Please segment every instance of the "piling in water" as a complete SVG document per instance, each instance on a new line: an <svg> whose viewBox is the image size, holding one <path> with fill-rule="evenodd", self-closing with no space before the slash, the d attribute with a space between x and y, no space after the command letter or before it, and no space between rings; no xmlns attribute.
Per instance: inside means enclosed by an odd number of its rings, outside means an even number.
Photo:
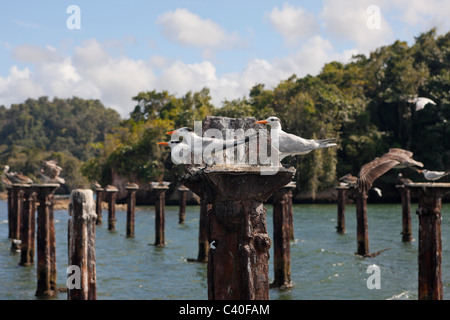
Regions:
<svg viewBox="0 0 450 320"><path fill-rule="evenodd" d="M95 193L96 191L96 213L97 217L96 222L97 225L101 225L102 223L102 204L104 196L104 188L96 188Z"/></svg>
<svg viewBox="0 0 450 320"><path fill-rule="evenodd" d="M13 191L12 186L9 185L5 188L7 188L7 202L8 222L8 238L11 239L12 239L13 235L13 224L12 226L13 220L13 210L14 210L13 206L14 200L14 195Z"/></svg>
<svg viewBox="0 0 450 320"><path fill-rule="evenodd" d="M419 201L417 212L419 219L418 281L418 300L443 300L442 270L441 269L442 251L441 228L441 212L442 198L448 193L450 193L450 183L410 183L404 185L409 189L418 195Z"/></svg>
<svg viewBox="0 0 450 320"><path fill-rule="evenodd" d="M22 213L21 224L21 230L20 234L21 238L21 255L19 265L28 266L34 263L35 245L35 235L36 223L35 219L36 205L36 193L30 184L29 186L24 187L24 201Z"/></svg>
<svg viewBox="0 0 450 320"><path fill-rule="evenodd" d="M369 243L368 232L367 209L367 199L368 197L365 191L362 192L358 190L356 192L356 210L357 232L357 250L356 254L363 256L369 255Z"/></svg>
<svg viewBox="0 0 450 320"><path fill-rule="evenodd" d="M116 201L118 189L112 186L108 186L104 189L107 195L108 207L108 230L113 231L115 231L115 224L117 219L115 218Z"/></svg>
<svg viewBox="0 0 450 320"><path fill-rule="evenodd" d="M37 285L36 296L45 296L50 297L57 294L57 288L56 249L55 237L54 214L53 203L54 193L59 186L59 184L37 184L31 185L37 194L37 271Z"/></svg>
<svg viewBox="0 0 450 320"><path fill-rule="evenodd" d="M189 189L183 186L182 186L178 188L179 192L179 223L181 224L185 222L186 212L186 201L187 193L189 190Z"/></svg>
<svg viewBox="0 0 450 320"><path fill-rule="evenodd" d="M403 185L397 185L396 187L400 191L402 204L402 242L412 242L413 238L412 236L411 217L411 199L410 190Z"/></svg>
<svg viewBox="0 0 450 320"><path fill-rule="evenodd" d="M68 300L96 300L96 272L95 249L95 224L96 216L92 190L85 190L77 189L72 191L71 196L71 201L69 207L68 234L68 263L70 272L74 272L73 274L69 273L67 282L68 288Z"/></svg>
<svg viewBox="0 0 450 320"><path fill-rule="evenodd" d="M153 186L153 189L156 195L155 206L155 241L154 245L160 247L165 247L165 192L170 188L167 186Z"/></svg>
<svg viewBox="0 0 450 320"><path fill-rule="evenodd" d="M290 211L292 208L291 198L289 195L295 187L295 184L289 184L284 187L276 191L273 195L273 236L274 258L274 280L270 287L287 288L292 286L291 275L290 242L291 229L290 216Z"/></svg>
<svg viewBox="0 0 450 320"><path fill-rule="evenodd" d="M199 230L199 238L198 236L199 248L197 262L207 262L208 260L209 245L208 236L208 228L209 222L208 218L209 218L208 212L212 209L212 205L205 200L201 199L200 209Z"/></svg>
<svg viewBox="0 0 450 320"><path fill-rule="evenodd" d="M346 233L345 224L345 214L346 196L347 190L350 188L346 186L340 186L336 188L338 192L337 204L338 202L337 219L337 224L336 228L337 232L341 234L345 234Z"/></svg>
<svg viewBox="0 0 450 320"><path fill-rule="evenodd" d="M127 211L126 230L126 234L128 238L131 238L135 236L135 217L136 197L136 193L139 187L135 186L124 186L127 191Z"/></svg>
<svg viewBox="0 0 450 320"><path fill-rule="evenodd" d="M11 244L11 250L13 251L20 252L21 236L20 234L21 230L21 221L23 209L24 199L24 188L30 185L22 184L13 184L12 187L13 201L11 218L11 232L12 230L11 239L12 239Z"/></svg>

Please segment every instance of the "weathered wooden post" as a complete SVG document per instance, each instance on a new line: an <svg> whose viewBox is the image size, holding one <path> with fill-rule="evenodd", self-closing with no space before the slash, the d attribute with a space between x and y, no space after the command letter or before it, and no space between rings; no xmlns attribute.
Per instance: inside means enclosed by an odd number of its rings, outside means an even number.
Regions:
<svg viewBox="0 0 450 320"><path fill-rule="evenodd" d="M24 201L22 213L22 224L20 235L21 235L21 256L20 260L19 265L25 266L29 266L34 262L35 244L35 234L36 224L35 220L36 204L36 193L30 184L24 187Z"/></svg>
<svg viewBox="0 0 450 320"><path fill-rule="evenodd" d="M37 210L37 285L36 296L53 296L57 294L57 287L56 250L53 203L54 193L60 185L58 184L32 184L33 189L37 194L37 201L38 205Z"/></svg>
<svg viewBox="0 0 450 320"><path fill-rule="evenodd" d="M396 187L400 191L401 195L402 207L402 241L405 242L411 242L413 239L412 235L411 222L411 201L410 190L403 185L397 185Z"/></svg>
<svg viewBox="0 0 450 320"><path fill-rule="evenodd" d="M127 198L127 212L126 231L127 237L134 237L135 235L135 217L136 197L136 193L139 188L137 185L128 185L124 187L128 191Z"/></svg>
<svg viewBox="0 0 450 320"><path fill-rule="evenodd" d="M170 188L165 185L153 185L153 189L156 193L155 208L155 246L161 247L165 247L165 192Z"/></svg>
<svg viewBox="0 0 450 320"><path fill-rule="evenodd" d="M187 192L190 190L184 186L181 186L178 188L179 192L179 222L180 224L185 222L186 210L186 200Z"/></svg>
<svg viewBox="0 0 450 320"><path fill-rule="evenodd" d="M96 216L92 190L87 190L77 189L72 191L71 196L71 201L69 207L68 234L68 272L75 272L68 275L67 286L68 284L68 300L96 300L96 272L95 249L95 224Z"/></svg>
<svg viewBox="0 0 450 320"><path fill-rule="evenodd" d="M450 183L406 183L405 186L412 191L417 193L419 198L419 203L417 211L419 218L418 281L418 296L419 300L443 300L442 272L441 268L442 252L441 227L441 208L443 196L450 192Z"/></svg>
<svg viewBox="0 0 450 320"><path fill-rule="evenodd" d="M295 240L294 226L293 209L293 189L296 188L296 182L291 181L287 186L292 186L289 188L288 197L289 197L288 204L288 208L289 226L290 224L289 233L289 237L291 241Z"/></svg>
<svg viewBox="0 0 450 320"><path fill-rule="evenodd" d="M337 227L336 225L337 232L341 234L345 234L346 233L345 224L345 213L346 197L346 193L349 188L350 187L344 186L339 186L335 188L338 192L338 196L337 200L338 204L337 221Z"/></svg>
<svg viewBox="0 0 450 320"><path fill-rule="evenodd" d="M208 236L208 211L212 210L212 205L205 200L201 199L200 209L199 230L199 248L197 262L207 262L208 260L209 245Z"/></svg>
<svg viewBox="0 0 450 320"><path fill-rule="evenodd" d="M96 213L97 217L96 222L97 225L101 225L102 223L102 204L104 196L104 193L105 189L103 188L97 188L95 189L96 195Z"/></svg>
<svg viewBox="0 0 450 320"><path fill-rule="evenodd" d="M290 241L290 228L291 228L289 211L292 209L292 204L290 204L290 198L289 193L292 193L292 190L296 185L291 183L276 191L273 195L273 236L274 258L274 280L270 287L287 288L292 286L291 276Z"/></svg>
<svg viewBox="0 0 450 320"><path fill-rule="evenodd" d="M368 197L365 191L362 192L356 189L356 203L357 237L357 250L356 254L364 256L369 254L369 244L368 232L367 209L367 199Z"/></svg>
<svg viewBox="0 0 450 320"><path fill-rule="evenodd" d="M6 187L7 191L7 200L8 220L8 238L11 239L13 238L13 219L14 201L14 195L13 190L11 185L7 185Z"/></svg>
<svg viewBox="0 0 450 320"><path fill-rule="evenodd" d="M24 188L28 186L27 184L16 184L12 184L13 201L14 201L13 205L11 225L12 231L12 235L11 250L13 251L20 252L21 244L21 238L20 234L21 228L21 220L23 208L24 200Z"/></svg>
<svg viewBox="0 0 450 320"><path fill-rule="evenodd" d="M112 186L108 186L104 189L107 195L108 205L108 230L113 231L115 231L115 224L117 219L116 219L115 215L116 203L116 199L118 190L116 187Z"/></svg>

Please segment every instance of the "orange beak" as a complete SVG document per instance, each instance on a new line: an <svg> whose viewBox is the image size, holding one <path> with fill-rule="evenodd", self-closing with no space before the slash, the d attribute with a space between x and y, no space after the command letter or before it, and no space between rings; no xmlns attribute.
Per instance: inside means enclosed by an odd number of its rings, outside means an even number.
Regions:
<svg viewBox="0 0 450 320"><path fill-rule="evenodd" d="M255 122L255 124L265 124L269 123L269 122L265 120L263 120Z"/></svg>
<svg viewBox="0 0 450 320"><path fill-rule="evenodd" d="M166 142L160 142L156 144L160 145L168 145L168 143Z"/></svg>
<svg viewBox="0 0 450 320"><path fill-rule="evenodd" d="M166 133L166 134L170 135L174 133L176 131L170 131Z"/></svg>

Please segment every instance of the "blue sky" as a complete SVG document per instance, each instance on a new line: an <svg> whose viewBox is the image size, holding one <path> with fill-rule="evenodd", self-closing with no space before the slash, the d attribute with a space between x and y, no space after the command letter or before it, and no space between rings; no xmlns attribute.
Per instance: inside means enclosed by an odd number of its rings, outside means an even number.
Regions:
<svg viewBox="0 0 450 320"><path fill-rule="evenodd" d="M51 97L67 98L74 96L99 99L108 107L114 108L125 118L136 104L130 98L145 90L166 90L179 96L206 86L210 88L214 104L219 107L222 101L246 96L253 85L263 83L270 88L295 73L299 76L318 73L325 63L336 60L346 62L356 53L367 53L380 46L389 44L398 39L411 43L420 33L437 26L439 35L450 31L450 21L447 17L450 7L450 0L357 0L287 1L249 0L213 1L209 0L175 1L76 1L30 1L19 0L0 3L0 105L7 106L44 95ZM71 4L80 7L80 29L69 29L65 21L72 15L66 11Z"/></svg>

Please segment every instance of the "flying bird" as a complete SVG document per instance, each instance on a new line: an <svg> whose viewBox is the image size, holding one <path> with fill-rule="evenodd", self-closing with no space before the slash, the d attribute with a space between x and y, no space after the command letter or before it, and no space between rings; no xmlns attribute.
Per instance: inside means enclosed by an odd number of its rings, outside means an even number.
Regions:
<svg viewBox="0 0 450 320"><path fill-rule="evenodd" d="M408 167L423 167L422 163L414 160L412 157L413 153L407 150L396 148L391 148L388 153L383 154L382 156L376 158L370 162L362 166L358 175L357 185L358 189L362 192L367 191L371 188L373 182L379 177L391 169L400 169Z"/></svg>
<svg viewBox="0 0 450 320"><path fill-rule="evenodd" d="M12 183L23 184L32 184L33 182L34 181L30 178L26 176L21 173L13 172L9 172L10 167L9 166L5 166L4 170L4 174L8 180L12 182Z"/></svg>
<svg viewBox="0 0 450 320"><path fill-rule="evenodd" d="M421 170L417 170L418 172L423 174L426 180L435 181L440 179L444 177L445 176L450 174L450 171L447 172L443 171L432 171L425 169Z"/></svg>
<svg viewBox="0 0 450 320"><path fill-rule="evenodd" d="M407 101L410 103L415 103L416 107L416 109L414 110L418 111L424 109L427 104L431 104L436 105L436 103L432 100L428 98L422 97L417 97L419 98L414 98Z"/></svg>
<svg viewBox="0 0 450 320"><path fill-rule="evenodd" d="M357 181L357 177L354 176L349 173L339 178L339 181L344 185L351 186L355 186Z"/></svg>
<svg viewBox="0 0 450 320"><path fill-rule="evenodd" d="M318 140L310 139L306 139L283 131L281 125L280 119L276 117L272 116L264 120L254 122L257 124L269 124L271 127L271 136L276 137L278 134L279 142L278 148L280 153L280 161L288 156L303 155L308 153L316 149L325 148L329 147L336 146L335 139L322 139ZM272 133L275 132L275 135Z"/></svg>
<svg viewBox="0 0 450 320"><path fill-rule="evenodd" d="M41 176L43 177L45 182L51 182L49 183L55 182L63 184L65 183L65 180L61 177L59 177L60 172L61 174L62 169L55 160L50 160L48 161L43 161L42 164L40 171Z"/></svg>

